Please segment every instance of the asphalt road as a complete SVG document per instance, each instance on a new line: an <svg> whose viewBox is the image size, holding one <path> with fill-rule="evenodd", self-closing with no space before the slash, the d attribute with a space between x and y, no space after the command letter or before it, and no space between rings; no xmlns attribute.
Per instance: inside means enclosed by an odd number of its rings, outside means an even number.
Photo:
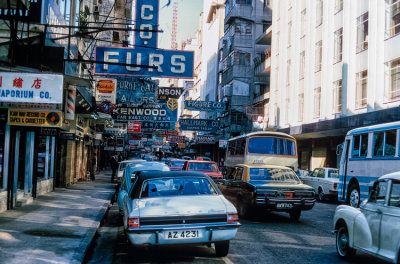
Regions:
<svg viewBox="0 0 400 264"><path fill-rule="evenodd" d="M332 232L332 219L337 204L326 202L328 203L317 203L312 210L303 212L299 222L291 222L287 213L273 213L267 216L257 217L241 220L242 225L235 238L231 242L228 257L218 258L214 256L214 249L204 246L180 246L133 248L127 241L123 231L122 221L118 214L118 207L116 203L111 207L86 258L86 263L210 263L291 263L359 263L372 264L387 263L363 254L358 254L353 262L346 262L339 259L336 254L335 243L335 236Z"/></svg>

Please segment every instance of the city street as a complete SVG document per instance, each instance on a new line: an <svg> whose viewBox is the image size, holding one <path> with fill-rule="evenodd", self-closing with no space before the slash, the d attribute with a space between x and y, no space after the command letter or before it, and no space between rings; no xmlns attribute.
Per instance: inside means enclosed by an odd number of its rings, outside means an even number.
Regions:
<svg viewBox="0 0 400 264"><path fill-rule="evenodd" d="M114 203L105 219L91 250L88 252L87 263L177 263L293 263L348 263L339 259L336 254L335 243L335 237L332 233L332 220L337 204L326 202L318 204L310 211L303 212L299 222L291 222L287 214L283 213L274 213L264 218L257 218L242 220L242 224L235 239L231 241L229 255L223 258L215 258L213 249L205 246L177 246L141 248L134 248L126 241L121 220L118 215L118 205ZM358 254L352 263L363 263L368 264L387 263L363 254Z"/></svg>

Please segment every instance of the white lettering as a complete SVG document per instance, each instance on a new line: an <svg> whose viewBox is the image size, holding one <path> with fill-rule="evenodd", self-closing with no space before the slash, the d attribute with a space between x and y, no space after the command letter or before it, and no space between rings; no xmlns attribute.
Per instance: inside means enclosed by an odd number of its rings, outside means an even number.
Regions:
<svg viewBox="0 0 400 264"><path fill-rule="evenodd" d="M150 54L149 57L149 66L156 66L158 72L163 72L161 65L163 64L164 60L164 56L161 54ZM151 72L153 72L153 69L151 68L148 70Z"/></svg>
<svg viewBox="0 0 400 264"><path fill-rule="evenodd" d="M117 63L119 62L118 59L112 59L109 57L114 56L119 56L119 52L117 52L105 51L104 54L104 62L110 62ZM108 70L108 64L103 64L103 70Z"/></svg>
<svg viewBox="0 0 400 264"><path fill-rule="evenodd" d="M136 59L136 63L137 65L141 65L141 61L142 55L141 53L137 53ZM126 66L127 71L140 71L140 67L138 67ZM133 64L131 63L132 57L131 59L132 53L128 52L127 53L127 60L126 58L127 64Z"/></svg>
<svg viewBox="0 0 400 264"><path fill-rule="evenodd" d="M153 30L152 25L148 24L141 24L140 27L140 34L139 34L141 39L151 39L152 37L152 32L148 30Z"/></svg>
<svg viewBox="0 0 400 264"><path fill-rule="evenodd" d="M153 6L149 5L142 5L141 10L141 19L146 20L152 20L153 18L152 10L153 12L154 10ZM149 14L147 16L146 13L146 9L149 10Z"/></svg>
<svg viewBox="0 0 400 264"><path fill-rule="evenodd" d="M185 71L185 63L184 65L185 60L185 56L181 55L173 55L171 58L171 63L173 67L171 67L171 71L174 73L184 73ZM179 63L178 61L179 59ZM175 67L176 66L178 67Z"/></svg>

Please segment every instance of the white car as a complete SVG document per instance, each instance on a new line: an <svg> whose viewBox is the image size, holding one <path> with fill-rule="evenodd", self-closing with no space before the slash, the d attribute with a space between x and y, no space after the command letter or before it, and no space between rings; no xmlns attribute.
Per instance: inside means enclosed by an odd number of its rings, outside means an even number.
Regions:
<svg viewBox="0 0 400 264"><path fill-rule="evenodd" d="M117 172L117 183L120 184L122 184L121 183L125 168L130 164L143 163L147 161L140 159L132 159L130 160L126 160L119 162L119 166Z"/></svg>
<svg viewBox="0 0 400 264"><path fill-rule="evenodd" d="M370 197L362 203L359 209L344 205L338 206L335 212L334 219L334 227L336 234L336 246L338 256L342 258L349 258L355 255L356 250L373 255L384 260L394 263L400 263L400 171L380 177L374 184L370 192Z"/></svg>
<svg viewBox="0 0 400 264"><path fill-rule="evenodd" d="M322 167L324 168L316 168L309 174L301 177L301 180L306 184L314 188L316 196L319 201L323 201L326 197L337 199L339 178L338 175L338 169L334 168L328 168Z"/></svg>
<svg viewBox="0 0 400 264"><path fill-rule="evenodd" d="M123 212L123 205L126 200L133 181L135 176L135 173L139 171L145 171L149 170L154 171L170 171L170 169L166 164L158 162L148 162L144 161L144 162L131 163L126 166L124 170L123 177L121 185L119 189L118 196L117 200L119 208L119 211L122 216Z"/></svg>

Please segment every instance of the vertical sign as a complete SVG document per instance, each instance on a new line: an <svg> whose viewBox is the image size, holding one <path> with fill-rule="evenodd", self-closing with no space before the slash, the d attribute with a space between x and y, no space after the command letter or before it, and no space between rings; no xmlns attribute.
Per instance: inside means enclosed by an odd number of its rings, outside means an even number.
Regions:
<svg viewBox="0 0 400 264"><path fill-rule="evenodd" d="M142 30L135 33L135 46L140 46L153 48L157 48L157 32L151 32L151 30L158 30L159 10L159 0L136 0L136 16L135 20L136 24L136 29Z"/></svg>
<svg viewBox="0 0 400 264"><path fill-rule="evenodd" d="M75 106L76 92L76 88L77 87L69 85L67 91L67 95L65 107L65 119L70 120L74 120L75 118Z"/></svg>

